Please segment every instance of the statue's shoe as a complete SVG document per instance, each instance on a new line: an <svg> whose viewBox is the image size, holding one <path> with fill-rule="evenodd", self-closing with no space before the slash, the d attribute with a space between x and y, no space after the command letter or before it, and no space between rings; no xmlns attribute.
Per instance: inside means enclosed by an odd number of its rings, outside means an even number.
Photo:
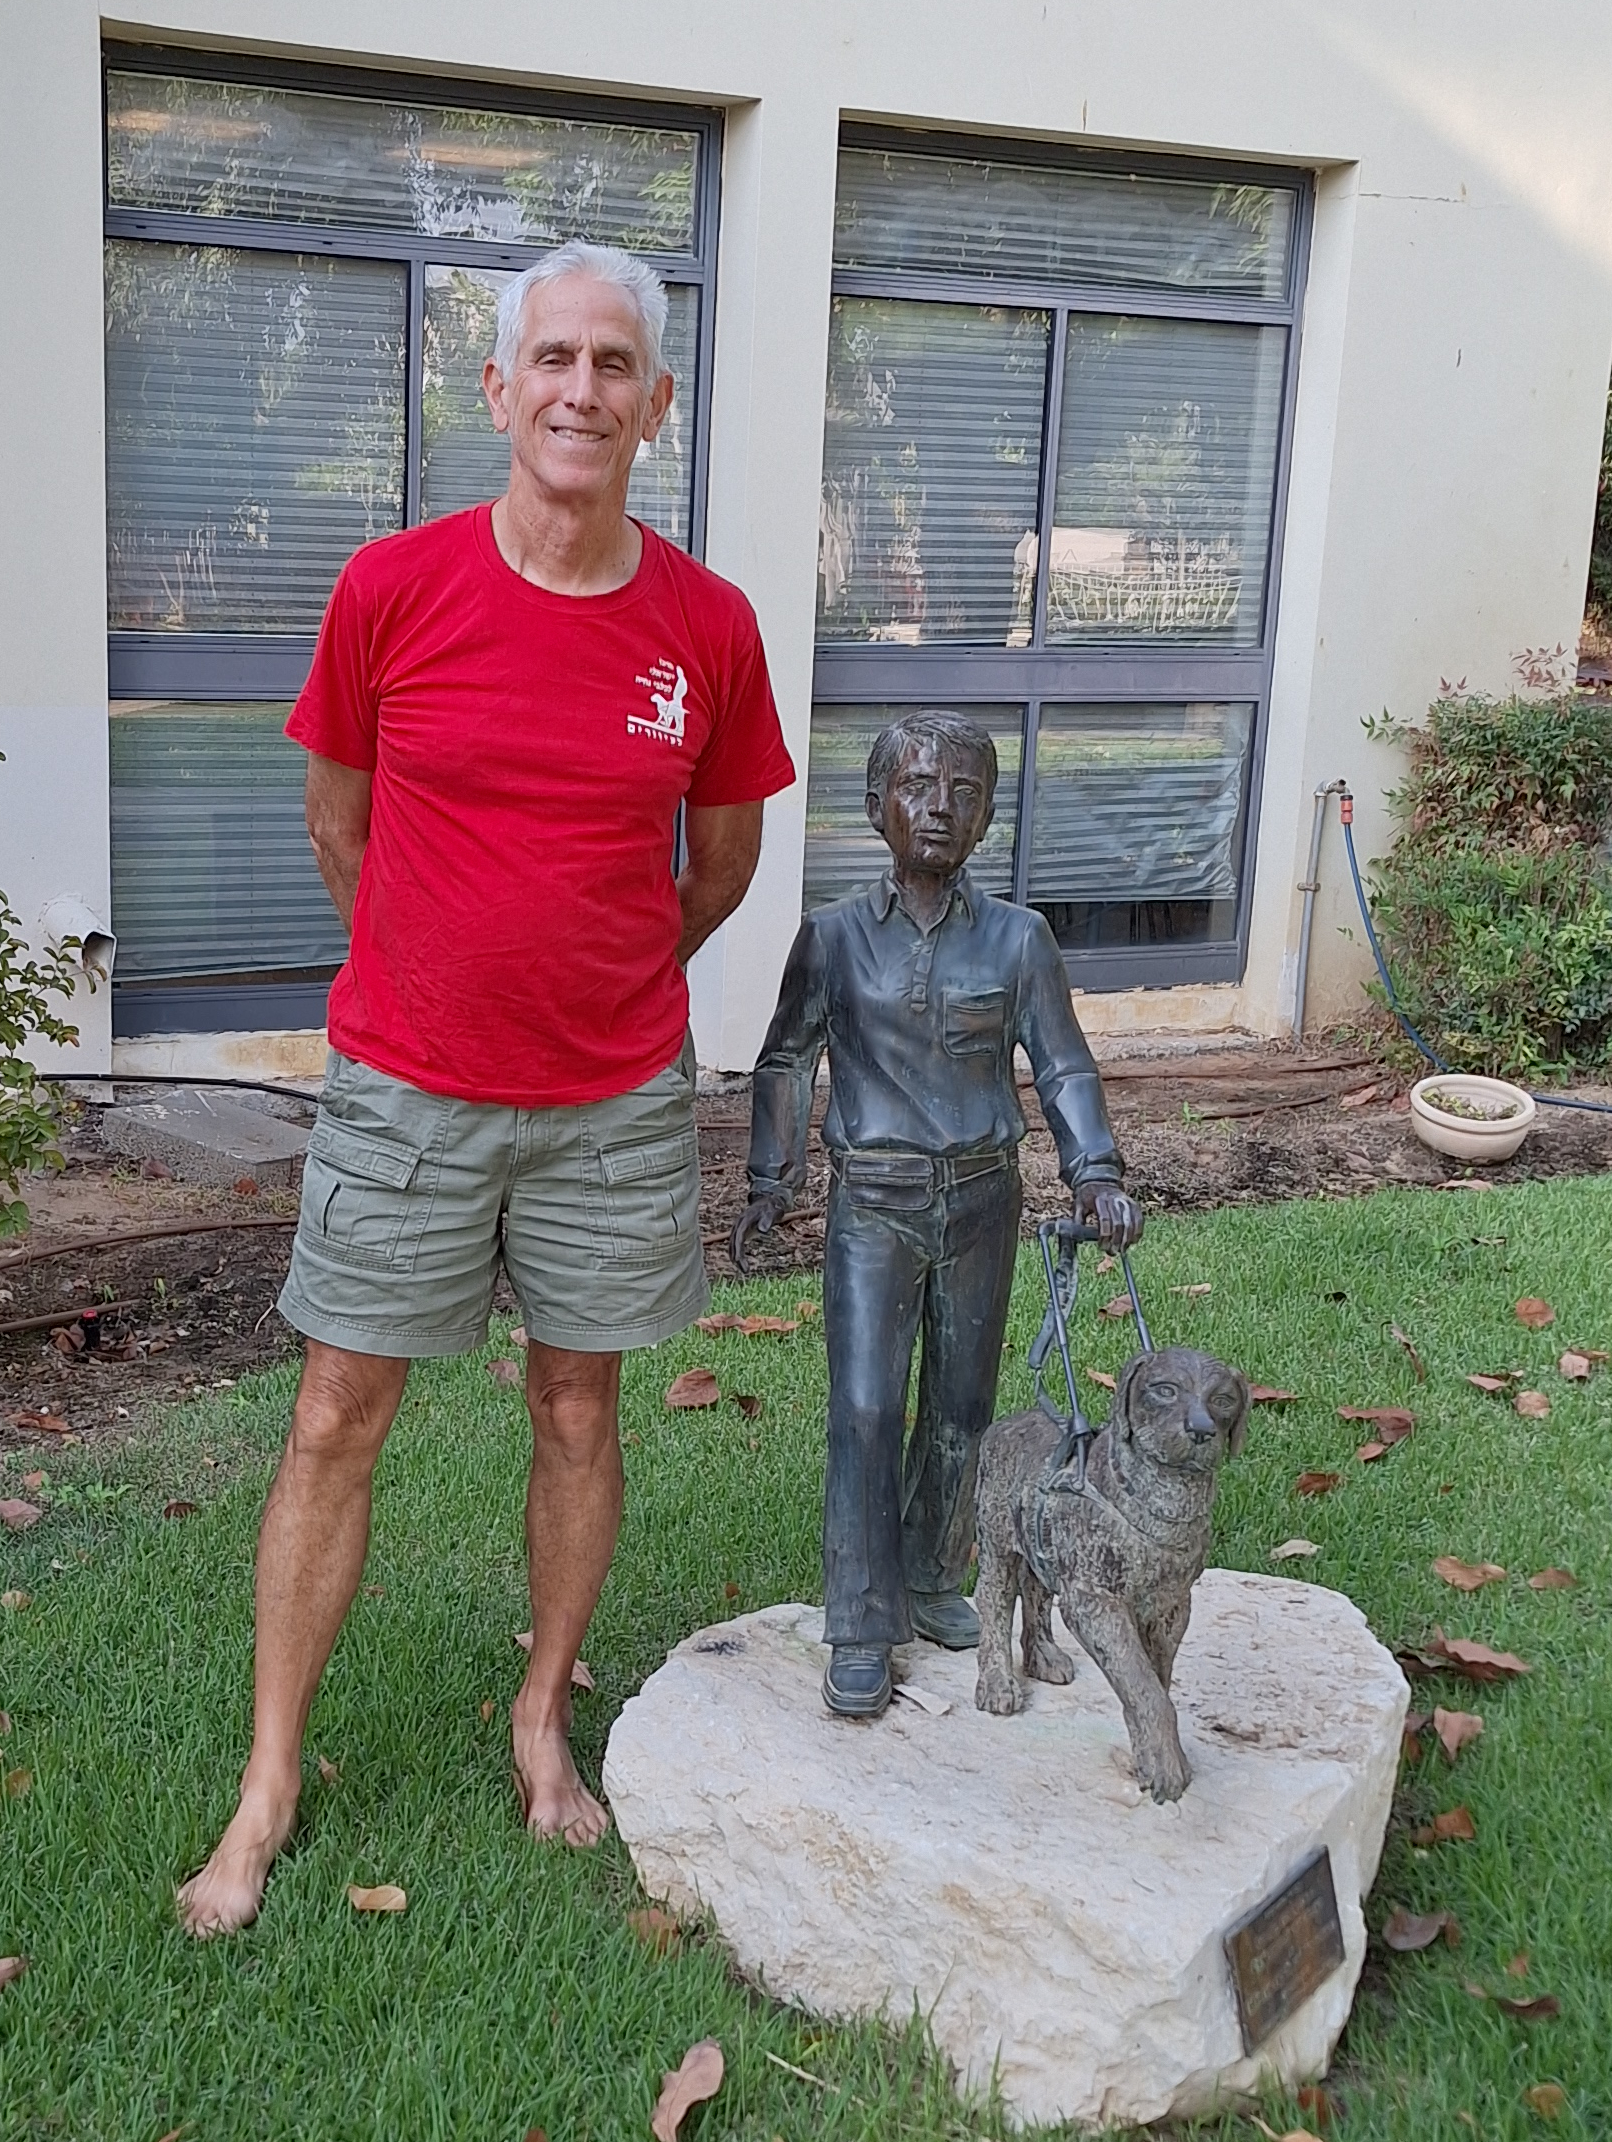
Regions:
<svg viewBox="0 0 1612 2142"><path fill-rule="evenodd" d="M839 1644L832 1646L830 1662L823 1679L822 1690L827 1708L838 1716L877 1718L888 1707L893 1693L890 1646L865 1644Z"/></svg>
<svg viewBox="0 0 1612 2142"><path fill-rule="evenodd" d="M977 1648L980 1637L979 1619L973 1604L959 1592L922 1593L909 1592L909 1613L914 1632L947 1649L962 1650Z"/></svg>

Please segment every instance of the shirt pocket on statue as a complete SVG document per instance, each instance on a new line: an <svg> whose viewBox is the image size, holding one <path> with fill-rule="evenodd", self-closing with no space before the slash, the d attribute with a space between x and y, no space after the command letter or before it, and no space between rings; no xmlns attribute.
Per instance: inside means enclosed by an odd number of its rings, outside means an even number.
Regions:
<svg viewBox="0 0 1612 2142"><path fill-rule="evenodd" d="M656 1264L670 1257L698 1227L699 1178L695 1132L689 1130L649 1141L604 1147L597 1152L598 1188L590 1202L596 1246L603 1261L616 1264Z"/></svg>
<svg viewBox="0 0 1612 2142"><path fill-rule="evenodd" d="M311 1133L305 1159L302 1198L303 1230L314 1246L338 1261L368 1268L410 1271L434 1201L437 1170L435 1160L427 1167L424 1148L406 1139L354 1129L321 1118Z"/></svg>
<svg viewBox="0 0 1612 2142"><path fill-rule="evenodd" d="M1007 991L1001 988L944 991L942 1007L944 1045L949 1054L960 1055L998 1051L1003 1044L1007 1013Z"/></svg>

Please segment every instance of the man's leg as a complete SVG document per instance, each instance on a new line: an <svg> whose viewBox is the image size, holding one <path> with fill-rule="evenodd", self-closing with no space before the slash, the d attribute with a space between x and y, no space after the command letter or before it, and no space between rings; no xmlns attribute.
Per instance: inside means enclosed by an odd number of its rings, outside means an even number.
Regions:
<svg viewBox="0 0 1612 2142"><path fill-rule="evenodd" d="M400 1401L409 1365L407 1360L351 1353L310 1339L286 1448L268 1498L260 1534L256 1576L254 1735L236 1812L207 1865L178 1891L178 1911L188 1931L202 1937L235 1931L257 1916L270 1866L293 1828L299 1791L302 1739L314 1692L360 1579L368 1541L372 1471Z"/></svg>
<svg viewBox="0 0 1612 2142"><path fill-rule="evenodd" d="M830 1644L904 1644L910 1636L901 1554L900 1458L911 1356L923 1299L925 1257L918 1239L925 1213L892 1213L837 1184L831 1195L825 1246L824 1317L829 1376L824 1532L825 1640Z"/></svg>
<svg viewBox="0 0 1612 2142"><path fill-rule="evenodd" d="M1007 1167L951 1191L942 1252L929 1278L923 1321L923 1349L915 1427L907 1448L903 1477L903 1557L910 1591L944 1602L960 1591L975 1539L975 1494L980 1441L992 1415L1012 1284L1022 1192L1017 1168ZM930 1615L939 1641L974 1641L974 1616L959 1600L956 1609L941 1603Z"/></svg>
<svg viewBox="0 0 1612 2142"><path fill-rule="evenodd" d="M623 1479L618 1430L620 1353L591 1353L533 1342L528 1347L526 1395L533 1425L533 1453L526 1512L533 1641L528 1669L511 1714L514 1770L529 1829L543 1836L558 1835L574 1846L595 1846L608 1828L608 1812L582 1785L570 1749L571 1673L610 1565L622 1511Z"/></svg>

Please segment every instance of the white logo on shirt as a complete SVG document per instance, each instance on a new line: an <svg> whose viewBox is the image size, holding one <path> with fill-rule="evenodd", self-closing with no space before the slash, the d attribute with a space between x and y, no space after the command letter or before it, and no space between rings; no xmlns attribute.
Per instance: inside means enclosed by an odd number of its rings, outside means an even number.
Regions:
<svg viewBox="0 0 1612 2142"><path fill-rule="evenodd" d="M686 712L687 679L682 667L663 658L653 664L648 674L636 677L635 682L648 691L655 710L654 718L638 714L627 714L626 725L628 732L654 737L680 747L683 743Z"/></svg>

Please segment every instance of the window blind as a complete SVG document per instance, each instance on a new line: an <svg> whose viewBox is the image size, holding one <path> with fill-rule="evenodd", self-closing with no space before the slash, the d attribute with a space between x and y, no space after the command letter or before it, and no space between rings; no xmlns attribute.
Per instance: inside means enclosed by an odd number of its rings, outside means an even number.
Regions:
<svg viewBox="0 0 1612 2142"><path fill-rule="evenodd" d="M109 617L112 628L175 632L314 631L339 568L359 545L403 525L405 272L390 264L303 255L112 240L106 245L107 481Z"/></svg>

